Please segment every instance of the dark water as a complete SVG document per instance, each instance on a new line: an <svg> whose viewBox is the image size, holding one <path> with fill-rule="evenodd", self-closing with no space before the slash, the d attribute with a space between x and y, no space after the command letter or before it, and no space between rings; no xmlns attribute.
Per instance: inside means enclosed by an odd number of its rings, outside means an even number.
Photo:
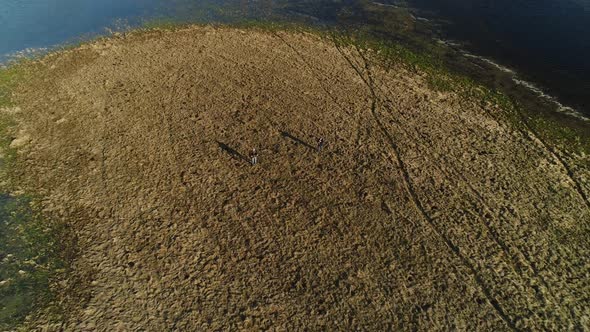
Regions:
<svg viewBox="0 0 590 332"><path fill-rule="evenodd" d="M585 0L427 0L408 0L411 5L422 10L425 15L431 14L447 19L451 23L443 25L442 29L447 38L459 40L475 53L492 58L504 65L517 69L521 75L550 93L557 96L562 103L569 105L588 115L590 114L590 1Z"/></svg>

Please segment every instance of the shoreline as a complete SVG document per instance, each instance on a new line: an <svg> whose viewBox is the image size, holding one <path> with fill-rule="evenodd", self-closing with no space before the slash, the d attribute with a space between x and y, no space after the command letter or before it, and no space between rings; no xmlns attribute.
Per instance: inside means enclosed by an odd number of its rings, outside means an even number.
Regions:
<svg viewBox="0 0 590 332"><path fill-rule="evenodd" d="M41 203L49 216L58 216L76 231L80 251L59 295L74 310L60 328L81 329L96 326L130 328L146 325L161 329L298 327L319 328L385 328L390 314L380 309L387 307L402 319L389 328L425 327L442 328L445 314L460 318L462 326L480 329L514 326L539 328L548 324L576 323L588 308L576 303L576 292L583 284L565 287L556 275L565 269L575 277L585 265L584 222L589 217L586 197L588 168L578 159L563 154L552 142L546 143L513 118L516 107L505 97L425 63L425 59L399 48L389 48L337 35L321 35L280 29L192 26L156 29L100 39L33 61L34 74L14 90L19 128L13 140L21 139L17 161L21 170L13 180L28 191L47 193ZM531 272L530 264L539 264L529 243L537 243L544 251L559 247L560 263L540 275ZM253 168L234 158L254 146L261 146L261 165ZM416 302L435 297L442 299L417 317L411 315ZM327 137L328 149L320 154L305 148L320 134ZM403 295L409 275L423 295ZM517 308L532 305L536 309L529 318L520 317ZM530 280L553 302L540 303ZM354 319L350 320L344 302L355 308ZM553 218L558 222L540 225L537 218ZM444 293L433 286L432 280L447 285ZM516 282L522 291L505 295ZM497 268L510 277L499 277L490 272ZM378 305L368 305L364 299L379 299ZM354 287L361 298L346 293ZM428 252L438 252L436 263ZM114 307L119 316L108 318ZM514 258L513 251L529 260ZM522 231L531 237L523 243ZM504 269L511 264L524 269ZM220 314L220 303L229 309Z"/></svg>
<svg viewBox="0 0 590 332"><path fill-rule="evenodd" d="M568 35L573 31L580 32L588 27L582 24L580 13L574 14L578 11L566 3L553 5L541 4L534 6L515 5L503 11L498 7L473 6L464 8L459 2L410 1L415 5L415 11L432 17L435 22L438 38L460 40L463 48L471 53L488 58L517 70L522 79L530 82L565 105L578 110L586 116L590 116L590 100L584 90L588 87L588 68L582 59L590 51L584 41ZM535 15L539 20L532 25L520 20L512 21L508 19L520 16ZM552 16L558 23L553 30L552 22L547 19ZM509 27L515 34L509 34L501 26ZM542 36L553 36L545 40L538 39ZM542 47L549 42L553 47ZM481 23L476 22L481 15ZM578 40L569 44L568 40ZM490 19L497 16L498 20Z"/></svg>
<svg viewBox="0 0 590 332"><path fill-rule="evenodd" d="M518 72L507 67L501 65L488 58L470 53L464 50L462 52L465 57L472 58L478 61L481 61L489 65L494 67L503 72L510 74L513 82L519 85L521 85L527 88L541 99L545 100L552 103L556 106L556 112L578 119L585 122L589 122L590 118L582 112L563 104L555 97L546 93L540 88L533 83L519 78Z"/></svg>
<svg viewBox="0 0 590 332"><path fill-rule="evenodd" d="M506 82L498 84L493 77L497 77L497 73L490 73L490 67L474 73L474 66L457 65L452 59L446 59L444 64L445 70L451 71L460 76L469 76L477 82L486 84L492 90L497 89L514 99L516 103L523 103L525 107L535 113L535 108L541 108L538 112L549 113L549 117L555 120L559 115L576 118L584 122L581 127L583 131L589 127L590 115L585 111L577 110L553 95L550 91L546 93L534 81L530 81L520 78L520 74L499 64L497 60L492 59L476 54L471 54L464 45L451 41L441 40L442 36L437 27L440 17L432 15L424 24L429 31L426 36L416 34L416 31L409 32L406 40L401 39L401 43L407 48L416 53L424 53L429 52L428 47L440 42L466 60L470 59L476 59L502 72L512 74L510 81L529 90L530 94L522 93L512 93L511 89L506 88ZM87 43L97 39L108 38L133 31L147 29L160 26L172 29L193 24L182 20L176 21L170 18L160 18L154 17L151 21L147 20L138 25L128 25L119 21L112 26L104 28L104 33L93 32L83 39L75 38L62 44L22 50L14 52L11 57L0 63L0 68L5 68L12 61L40 58L45 54L57 52L61 49L75 47L81 43ZM273 16L279 21L279 25L305 27L308 23L311 28L320 31L330 31L335 29L338 33L345 33L348 24L354 25L359 23L354 21L335 22L318 24L321 19L316 17L306 20L291 19L289 15L302 16L308 15L295 11L284 13L279 9ZM371 6L384 8L384 16L389 9L405 11L414 21L422 13L420 9L412 7L403 7L377 2L372 2L363 10L370 10ZM250 19L241 20L229 14L223 14L224 20L234 23L201 23L224 26L247 26L251 23ZM426 43L426 48L416 47L409 42L416 38ZM569 125L574 124L574 119L566 119L559 124ZM268 21L262 20L262 25L273 24L274 20ZM530 100L532 95L536 95L540 100ZM487 73L492 77L483 79ZM455 54L449 57L454 58Z"/></svg>

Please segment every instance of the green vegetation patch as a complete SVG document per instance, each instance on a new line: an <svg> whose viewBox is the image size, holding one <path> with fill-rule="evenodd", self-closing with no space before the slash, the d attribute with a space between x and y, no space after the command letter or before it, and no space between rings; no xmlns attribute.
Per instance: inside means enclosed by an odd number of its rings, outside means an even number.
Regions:
<svg viewBox="0 0 590 332"><path fill-rule="evenodd" d="M12 140L12 136L10 130L14 125L14 121L10 117L5 114L0 114L0 180L4 181L0 186L0 192L6 189L8 178L8 171L10 170L16 159L16 150L9 147Z"/></svg>
<svg viewBox="0 0 590 332"><path fill-rule="evenodd" d="M27 317L43 310L46 319L59 317L58 305L49 305L54 298L50 286L51 282L64 272L66 267L62 248L59 244L65 233L63 226L49 222L41 215L31 196L12 196L7 193L10 188L10 171L16 167L17 157L16 150L10 147L16 122L12 113L4 111L0 113L0 279L0 331L22 329ZM24 61L0 70L0 108L10 109L15 106L12 99L12 91L19 84L24 82L29 69Z"/></svg>
<svg viewBox="0 0 590 332"><path fill-rule="evenodd" d="M63 229L47 222L43 218L32 206L32 200L28 197L13 197L6 195L0 195L0 326L0 330L11 330L20 326L28 315L46 307L54 298L50 290L50 283L57 273L65 271L65 265L62 259L58 245ZM53 314L58 315L57 310Z"/></svg>
<svg viewBox="0 0 590 332"><path fill-rule="evenodd" d="M9 173L16 159L16 151L9 146L13 138L13 131L16 125L13 114L6 110L14 107L12 92L18 83L24 80L26 69L23 61L4 68L0 69L0 194L7 190L7 183L9 180Z"/></svg>
<svg viewBox="0 0 590 332"><path fill-rule="evenodd" d="M0 107L7 107L12 105L11 91L19 81L23 78L24 74L24 67L21 63L17 63L1 69L0 70Z"/></svg>

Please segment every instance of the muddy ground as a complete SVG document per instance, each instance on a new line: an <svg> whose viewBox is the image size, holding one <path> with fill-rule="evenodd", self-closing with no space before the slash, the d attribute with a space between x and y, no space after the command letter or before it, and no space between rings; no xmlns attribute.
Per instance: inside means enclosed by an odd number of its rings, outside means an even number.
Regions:
<svg viewBox="0 0 590 332"><path fill-rule="evenodd" d="M144 32L102 40L47 57L39 62L36 77L16 91L16 116L21 126L12 144L19 152L20 173L15 176L22 189L43 195L42 207L48 216L68 223L77 240L78 253L68 278L55 286L63 306L68 308L64 323L46 327L69 330L301 330L589 330L590 322L590 171L583 166L587 156L558 156L533 135L516 129L504 120L498 106L430 89L424 73L409 71L401 62L382 67L371 52L341 46L311 34L200 27L175 30ZM252 147L259 149L259 165L252 167L246 157ZM314 150L318 136L325 136L327 144L322 153ZM44 326L43 317L31 324Z"/></svg>

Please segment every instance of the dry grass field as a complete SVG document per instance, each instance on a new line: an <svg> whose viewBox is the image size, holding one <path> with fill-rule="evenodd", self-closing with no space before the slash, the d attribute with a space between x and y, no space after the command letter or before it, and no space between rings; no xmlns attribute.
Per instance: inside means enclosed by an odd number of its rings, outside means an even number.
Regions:
<svg viewBox="0 0 590 332"><path fill-rule="evenodd" d="M69 310L63 323L45 328L76 331L255 330L418 330L423 331L590 330L590 170L572 165L588 156L559 156L531 133L520 131L503 119L501 106L430 89L425 74L398 63L382 66L373 51L338 45L313 34L204 27L191 27L168 31L156 30L101 40L40 59L35 77L15 91L16 108L11 110L20 125L12 146L18 148L18 183L21 189L41 194L43 211L54 219L65 221L75 236L77 253L67 279L55 284L60 303ZM259 150L259 164L251 167L246 156L254 146ZM327 144L321 153L315 150L317 137L325 137Z"/></svg>

